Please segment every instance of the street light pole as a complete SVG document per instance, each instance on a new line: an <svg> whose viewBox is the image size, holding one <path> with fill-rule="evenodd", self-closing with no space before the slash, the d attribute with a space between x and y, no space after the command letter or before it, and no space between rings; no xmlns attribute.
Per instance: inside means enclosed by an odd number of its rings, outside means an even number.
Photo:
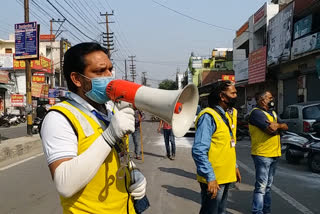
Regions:
<svg viewBox="0 0 320 214"><path fill-rule="evenodd" d="M27 134L31 136L32 136L32 122L33 124L32 117L32 103L31 86L31 82L32 76L31 72L30 59L26 59L25 61L26 67L26 72L25 70L26 76L26 86L27 104L27 112L26 110L27 116ZM25 22L29 22L29 0L24 0L24 20Z"/></svg>

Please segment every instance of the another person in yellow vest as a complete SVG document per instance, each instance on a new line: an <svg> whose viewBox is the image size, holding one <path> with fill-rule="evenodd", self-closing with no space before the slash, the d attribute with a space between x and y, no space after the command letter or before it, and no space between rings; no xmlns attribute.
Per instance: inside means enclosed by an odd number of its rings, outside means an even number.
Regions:
<svg viewBox="0 0 320 214"><path fill-rule="evenodd" d="M257 214L262 214L271 213L271 188L277 164L278 159L281 155L281 148L279 131L287 130L288 126L284 123L279 122L276 112L273 110L275 105L272 94L268 91L266 91L257 94L257 107L252 110L249 117L249 130L251 137L251 154L255 165L256 175L255 189L254 190L252 208L252 213Z"/></svg>
<svg viewBox="0 0 320 214"><path fill-rule="evenodd" d="M43 121L41 132L44 151L53 180L60 197L64 214L80 213L111 214L133 214L141 212L135 210L136 201L146 200L145 194L146 188L146 179L135 167L134 163L128 160L126 156L126 145L121 140L126 135L134 132L134 110L128 106L121 109L118 104L107 103L108 99L105 90L107 85L112 79L112 64L107 55L107 50L96 43L82 43L70 48L65 54L63 69L70 93L67 100L53 106Z"/></svg>
<svg viewBox="0 0 320 214"><path fill-rule="evenodd" d="M235 109L233 108L236 102L237 92L233 83L229 81L220 81L215 83L208 99L209 106L201 111L198 116L195 123L196 131L194 144L192 148L192 155L197 168L197 180L199 181L201 189L201 205L200 214L222 214L226 212L226 205L229 187L231 183L238 181L241 182L241 176L239 170L236 165L236 154L235 150L236 140L236 127L237 121L236 117L237 113ZM228 109L234 109L231 116L227 111Z"/></svg>

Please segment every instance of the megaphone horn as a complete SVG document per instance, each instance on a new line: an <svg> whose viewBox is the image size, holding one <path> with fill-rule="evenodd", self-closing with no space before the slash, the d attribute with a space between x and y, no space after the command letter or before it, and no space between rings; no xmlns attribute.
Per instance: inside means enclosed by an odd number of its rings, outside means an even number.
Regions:
<svg viewBox="0 0 320 214"><path fill-rule="evenodd" d="M196 112L199 98L197 86L191 84L187 85L183 90L169 90L157 89L148 87L128 81L122 80L113 80L108 85L106 89L107 96L114 101L122 100L130 103L139 110L145 111L155 115L170 124L172 127L173 132L176 137L182 137L189 129L194 119Z"/></svg>

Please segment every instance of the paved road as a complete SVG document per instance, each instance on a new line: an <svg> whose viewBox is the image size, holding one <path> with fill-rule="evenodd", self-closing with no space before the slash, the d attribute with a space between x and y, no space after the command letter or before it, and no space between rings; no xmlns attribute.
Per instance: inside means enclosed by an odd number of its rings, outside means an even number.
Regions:
<svg viewBox="0 0 320 214"><path fill-rule="evenodd" d="M198 213L200 206L200 188L195 179L195 167L190 153L190 149L193 142L193 137L176 138L177 152L177 156L175 161L164 158L165 151L164 147L163 136L156 133L157 123L143 123L143 138L145 155L144 163L137 163L147 178L148 184L147 195L152 206L147 210L146 214L185 213L191 214ZM0 170L0 181L1 185L0 198L0 213L7 214L26 214L49 213L56 214L61 212L58 197L54 188L43 156L40 156L5 170ZM272 195L273 199L273 213L287 213L294 214L307 213L312 214L320 213L320 204L318 200L320 189L320 175L311 173L308 169L305 163L297 166L289 165L281 159L275 179L275 184ZM243 183L236 186L230 193L228 203L228 212L235 214L243 213L244 214L250 213L250 209L254 179L252 161L249 154L250 152L249 141L245 140L237 143L237 155L243 179Z"/></svg>
<svg viewBox="0 0 320 214"><path fill-rule="evenodd" d="M3 140L9 139L16 138L24 136L28 135L27 134L27 123L25 122L26 123L22 123L16 126L12 126L8 128L0 127L0 139Z"/></svg>

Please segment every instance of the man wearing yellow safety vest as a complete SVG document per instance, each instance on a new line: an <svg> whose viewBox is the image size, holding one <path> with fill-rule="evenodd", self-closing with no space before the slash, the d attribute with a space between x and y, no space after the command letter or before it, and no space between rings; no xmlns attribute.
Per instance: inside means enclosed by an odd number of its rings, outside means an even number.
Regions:
<svg viewBox="0 0 320 214"><path fill-rule="evenodd" d="M288 130L288 126L284 123L279 122L276 112L273 110L275 105L272 93L267 91L256 94L257 107L252 110L249 117L249 130L251 138L251 154L255 165L256 177L255 187L253 196L252 211L253 214L262 214L271 213L271 188L278 160L281 155L281 148L279 131Z"/></svg>
<svg viewBox="0 0 320 214"><path fill-rule="evenodd" d="M209 106L201 111L198 116L195 123L196 131L194 143L192 150L192 155L197 168L197 180L199 181L201 189L201 205L200 214L222 214L226 212L226 205L229 187L231 183L238 181L241 182L241 176L238 168L236 164L236 151L235 153L236 137L237 110L233 108L236 102L237 92L233 83L229 81L220 81L214 84L211 92L208 98L208 102Z"/></svg>
<svg viewBox="0 0 320 214"><path fill-rule="evenodd" d="M108 100L106 93L106 86L112 79L112 64L107 55L107 50L96 43L81 43L70 48L65 54L63 69L70 93L67 100L55 105L50 109L43 122L41 130L41 136L44 150L53 181L60 196L63 214L74 214L90 213L103 214L128 213L132 214L141 212L135 210L136 200L145 202L146 179L129 159L126 152L126 147L122 140L126 135L134 132L134 110L127 105L122 108L117 103L110 108L106 104Z"/></svg>

